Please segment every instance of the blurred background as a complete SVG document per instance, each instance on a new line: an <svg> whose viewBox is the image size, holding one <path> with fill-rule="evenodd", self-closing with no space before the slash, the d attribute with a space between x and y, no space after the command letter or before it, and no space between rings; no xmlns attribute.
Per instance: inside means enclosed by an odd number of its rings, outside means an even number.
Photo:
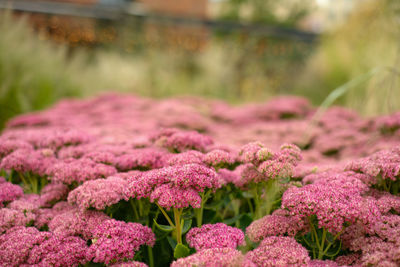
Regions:
<svg viewBox="0 0 400 267"><path fill-rule="evenodd" d="M133 93L138 95L158 98L185 95L192 95L222 99L234 104L240 104L252 101L264 101L275 95L296 95L305 96L316 105L320 105L334 91L339 96L334 103L350 107L367 116L393 112L400 109L400 1L396 0L155 0L13 0L0 0L0 129L7 119L20 113L42 109L65 97L86 97L108 91Z"/></svg>

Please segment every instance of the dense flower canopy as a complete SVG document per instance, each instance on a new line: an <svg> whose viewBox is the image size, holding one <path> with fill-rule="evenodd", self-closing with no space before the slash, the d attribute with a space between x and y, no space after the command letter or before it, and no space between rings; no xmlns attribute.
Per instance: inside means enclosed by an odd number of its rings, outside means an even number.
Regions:
<svg viewBox="0 0 400 267"><path fill-rule="evenodd" d="M263 103L232 106L221 101L187 98L155 100L126 95L106 95L86 100L65 100L46 110L12 118L0 136L0 266L76 266L88 264L103 264L109 266L244 266L400 266L400 117L398 113L364 119L353 111L340 107L331 107L320 113L305 99L298 97L278 97Z"/></svg>

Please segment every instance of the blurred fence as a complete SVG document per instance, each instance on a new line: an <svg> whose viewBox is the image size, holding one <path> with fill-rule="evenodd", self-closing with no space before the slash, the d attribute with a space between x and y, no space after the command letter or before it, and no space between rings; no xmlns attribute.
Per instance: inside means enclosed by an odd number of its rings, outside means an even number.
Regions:
<svg viewBox="0 0 400 267"><path fill-rule="evenodd" d="M84 46L92 48L97 47L117 49L126 53L140 55L142 60L147 67L145 82L135 87L148 88L145 93L154 96L164 96L183 93L195 94L239 100L254 100L278 93L290 93L295 85L300 70L304 68L305 62L317 43L318 35L296 29L264 24L257 24L209 19L205 16L186 16L181 14L154 12L135 2L123 2L107 1L86 0L85 4L68 3L62 1L16 0L12 1L0 0L0 8L13 10L15 14L29 15L30 24L41 33L41 38L50 39L55 42L67 44L71 48Z"/></svg>
<svg viewBox="0 0 400 267"><path fill-rule="evenodd" d="M235 33L248 34L258 36L286 39L310 43L316 40L317 34L299 30L275 26L270 26L263 24L253 24L215 20L197 17L165 15L159 12L156 13L147 11L143 8L143 4L138 4L112 1L108 4L96 3L96 1L90 1L85 4L80 4L68 2L54 1L46 1L0 0L0 9L10 9L19 12L34 14L42 14L50 16L66 16L78 18L86 18L98 20L109 21L115 23L131 19L141 22L155 24L159 27L192 27L205 29L209 31L215 31L229 33Z"/></svg>

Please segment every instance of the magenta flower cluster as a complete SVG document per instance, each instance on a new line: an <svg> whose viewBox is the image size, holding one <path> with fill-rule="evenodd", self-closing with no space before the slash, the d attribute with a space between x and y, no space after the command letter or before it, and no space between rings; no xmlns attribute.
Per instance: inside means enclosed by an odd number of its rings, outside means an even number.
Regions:
<svg viewBox="0 0 400 267"><path fill-rule="evenodd" d="M112 220L107 220L97 226L93 233L92 244L87 252L88 256L93 257L93 262L100 262L108 264L112 262L117 262L126 259L133 259L135 252L139 250L140 246L145 244L149 246L154 246L155 240L155 236L150 228L137 223L127 223L111 219Z"/></svg>
<svg viewBox="0 0 400 267"><path fill-rule="evenodd" d="M197 251L205 249L214 248L237 248L238 246L245 245L245 240L244 233L240 229L233 227L228 226L223 223L218 223L216 224L205 224L199 228L197 227L191 229L186 235L186 239L190 247L194 247Z"/></svg>

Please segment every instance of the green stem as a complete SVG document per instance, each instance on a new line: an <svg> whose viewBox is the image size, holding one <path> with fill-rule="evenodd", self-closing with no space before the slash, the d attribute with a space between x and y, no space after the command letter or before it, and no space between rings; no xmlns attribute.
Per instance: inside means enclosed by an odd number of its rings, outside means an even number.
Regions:
<svg viewBox="0 0 400 267"><path fill-rule="evenodd" d="M319 245L318 259L322 260L324 255L325 255L324 246L327 232L325 228L323 228L323 233L320 246ZM328 245L328 249L329 248L332 243Z"/></svg>
<svg viewBox="0 0 400 267"><path fill-rule="evenodd" d="M260 205L260 198L258 190L258 186L256 185L253 190L254 199L255 205L255 219L260 219L262 217L262 213Z"/></svg>
<svg viewBox="0 0 400 267"><path fill-rule="evenodd" d="M163 214L165 218L166 218L171 227L175 227L174 223L172 221L164 209L156 202L155 202L158 207Z"/></svg>
<svg viewBox="0 0 400 267"><path fill-rule="evenodd" d="M151 246L147 246L149 261L149 267L154 267L154 260L152 248Z"/></svg>
<svg viewBox="0 0 400 267"><path fill-rule="evenodd" d="M250 199L248 198L247 197L247 201L249 208L251 214L254 214L254 209Z"/></svg>
<svg viewBox="0 0 400 267"><path fill-rule="evenodd" d="M174 208L174 217L175 223L176 239L178 244L182 244L181 227L181 223L180 218L182 211L182 209L180 209Z"/></svg>
<svg viewBox="0 0 400 267"><path fill-rule="evenodd" d="M139 221L139 217L137 209L133 199L131 197L130 201L129 201L134 213L135 219L135 221Z"/></svg>
<svg viewBox="0 0 400 267"><path fill-rule="evenodd" d="M139 198L137 201L139 208L139 214L141 218L143 215L143 207L142 202Z"/></svg>
<svg viewBox="0 0 400 267"><path fill-rule="evenodd" d="M32 191L32 192L36 194L40 193L38 191L38 179L36 177L32 177L28 172L27 174L28 180L29 180L31 185Z"/></svg>
<svg viewBox="0 0 400 267"><path fill-rule="evenodd" d="M314 226L312 222L310 217L308 217L309 222L311 230L311 234L314 236L314 242L316 243L319 250L321 249L320 247L319 238L318 240L318 235Z"/></svg>
<svg viewBox="0 0 400 267"><path fill-rule="evenodd" d="M25 187L26 191L30 191L31 190L30 185L22 174L23 173L18 172L19 177L23 183L24 185L24 189Z"/></svg>
<svg viewBox="0 0 400 267"><path fill-rule="evenodd" d="M278 201L279 201L279 199L277 200L275 199L277 195L279 192L280 187L278 185L276 180L274 179L272 179L268 181L266 189L266 202L265 200L266 206L265 213L268 214L270 214L272 210L273 205Z"/></svg>
<svg viewBox="0 0 400 267"><path fill-rule="evenodd" d="M328 246L326 248L323 252L325 255L326 253L329 249L331 246L339 236L342 232L344 230L342 230L338 233L337 233L333 239L332 243L329 242Z"/></svg>
<svg viewBox="0 0 400 267"><path fill-rule="evenodd" d="M197 225L199 227L201 227L202 223L203 214L204 206L208 199L210 194L210 191L209 191L206 193L205 194L203 190L203 192L201 192L201 207L199 209L195 209Z"/></svg>

